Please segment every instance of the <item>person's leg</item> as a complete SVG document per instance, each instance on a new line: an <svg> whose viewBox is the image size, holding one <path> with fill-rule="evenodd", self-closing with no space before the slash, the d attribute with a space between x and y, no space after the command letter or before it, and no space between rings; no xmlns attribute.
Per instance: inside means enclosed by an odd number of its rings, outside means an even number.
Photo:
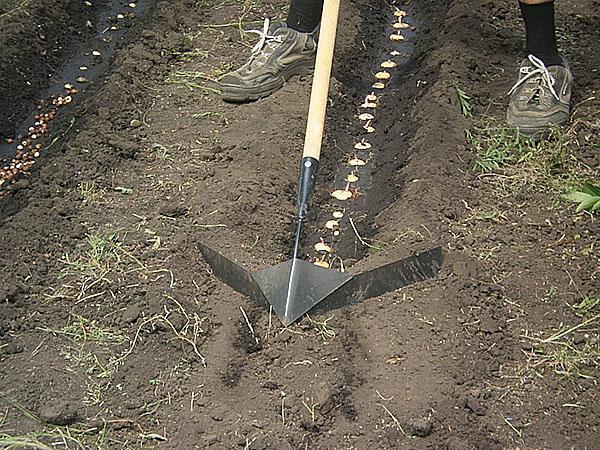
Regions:
<svg viewBox="0 0 600 450"><path fill-rule="evenodd" d="M316 52L316 46L315 33L319 23L323 6L323 0L292 0L287 22L271 23L265 22L265 26L269 25L267 30L257 32L260 36L259 43L254 47L250 59L240 68L224 76L219 83L222 98L227 101L242 102L254 100L265 97L280 89L289 78L295 75L308 75L314 71Z"/></svg>
<svg viewBox="0 0 600 450"><path fill-rule="evenodd" d="M573 79L568 63L558 52L556 41L553 0L519 0L526 31L524 59L519 70L519 78L509 93L510 99L507 114L507 122L525 134L535 135L544 134L550 128L564 124L569 121L571 106L571 91Z"/></svg>
<svg viewBox="0 0 600 450"><path fill-rule="evenodd" d="M323 8L323 0L292 0L286 22L288 27L303 33L310 33L314 31L318 25L320 21Z"/></svg>
<svg viewBox="0 0 600 450"><path fill-rule="evenodd" d="M525 57L533 55L542 60L546 66L559 65L563 63L558 52L556 41L554 4L554 0L520 0L519 3L526 30L526 34Z"/></svg>

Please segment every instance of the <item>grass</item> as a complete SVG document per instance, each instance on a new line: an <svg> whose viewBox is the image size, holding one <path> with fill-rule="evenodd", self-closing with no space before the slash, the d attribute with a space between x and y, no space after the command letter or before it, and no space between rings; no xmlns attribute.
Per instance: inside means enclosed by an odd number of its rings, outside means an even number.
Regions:
<svg viewBox="0 0 600 450"><path fill-rule="evenodd" d="M331 340L337 336L334 330L329 327L329 321L333 319L333 315L322 321L318 321L313 319L307 315L307 318L310 324L313 328L319 337L320 336L326 342Z"/></svg>
<svg viewBox="0 0 600 450"><path fill-rule="evenodd" d="M78 188L79 192L83 199L83 203L88 204L99 204L105 202L106 190L98 187L94 182L86 182L84 181L79 184Z"/></svg>
<svg viewBox="0 0 600 450"><path fill-rule="evenodd" d="M151 152L155 155L157 159L164 161L172 161L173 159L170 154L168 149L164 146L160 144L156 143L154 143L151 147Z"/></svg>
<svg viewBox="0 0 600 450"><path fill-rule="evenodd" d="M5 414L0 418L0 448L8 450L25 449L38 450L79 449L83 450L92 449L103 450L114 449L119 442L108 437L106 429L99 430L95 428L82 429L72 426L55 426L44 423L37 415L12 398L0 392L0 401L4 402L8 407ZM29 420L35 423L40 430L27 432L16 432L9 427L8 419L10 411L15 411Z"/></svg>
<svg viewBox="0 0 600 450"><path fill-rule="evenodd" d="M221 94L218 89L210 87L205 84L207 82L216 84L219 81L214 77L201 71L175 71L169 75L166 81L167 83L188 88L191 91L199 90L206 94L212 93L215 94Z"/></svg>
<svg viewBox="0 0 600 450"><path fill-rule="evenodd" d="M543 333L539 333L534 336L526 333L525 337L532 341L534 345L532 352L527 352L529 367L539 374L545 368L550 368L557 374L564 377L575 378L597 379L599 375L598 369L600 362L600 335L597 330L600 323L600 298L584 297L577 303L571 307L581 320L573 325L562 325L558 328Z"/></svg>
<svg viewBox="0 0 600 450"><path fill-rule="evenodd" d="M64 267L61 271L61 278L65 280L63 287L50 298L73 298L80 302L102 295L101 288L110 288L111 281L110 277L115 273L142 271L149 272L149 269L140 262L126 247L115 232L97 232L87 235L83 245L78 248L74 254L65 253L62 260Z"/></svg>
<svg viewBox="0 0 600 450"><path fill-rule="evenodd" d="M578 160L576 156L577 139L575 130L582 126L593 127L593 124L579 122L566 130L552 129L546 139L533 140L518 133L513 129L501 126L496 126L492 123L486 123L466 131L466 138L476 154L476 159L473 170L486 178L493 178L501 192L507 196L516 193L550 194L563 200L562 196L581 186L585 181L600 177L600 172L587 166Z"/></svg>
<svg viewBox="0 0 600 450"><path fill-rule="evenodd" d="M0 21L13 15L21 11L25 11L31 1L32 0L5 0L0 7Z"/></svg>
<svg viewBox="0 0 600 450"><path fill-rule="evenodd" d="M77 257L73 257L66 253L63 260L66 266L62 273L63 277L69 275L76 275L89 278L100 279L106 276L121 260L121 251L122 245L115 234L92 234L87 236L86 241L88 248L80 252Z"/></svg>
<svg viewBox="0 0 600 450"><path fill-rule="evenodd" d="M55 335L65 336L74 342L88 343L88 342L106 345L114 344L119 345L126 341L126 337L123 333L110 331L109 329L99 326L95 320L91 320L73 313L72 319L68 324L63 327L58 329L44 328L39 328L44 331L48 331Z"/></svg>

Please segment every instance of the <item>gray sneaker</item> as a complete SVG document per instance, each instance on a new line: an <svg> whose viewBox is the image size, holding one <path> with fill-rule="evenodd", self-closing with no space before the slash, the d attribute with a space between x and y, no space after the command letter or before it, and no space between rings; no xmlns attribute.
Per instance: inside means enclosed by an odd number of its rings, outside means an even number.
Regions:
<svg viewBox="0 0 600 450"><path fill-rule="evenodd" d="M554 66L546 67L544 63L533 55L530 56L522 62L519 73L519 79L509 92L510 99L507 114L507 121L509 125L519 129L523 134L530 135L542 134L555 126L559 126L568 122L571 110L571 97L573 77L567 62L563 57L564 66Z"/></svg>
<svg viewBox="0 0 600 450"><path fill-rule="evenodd" d="M316 43L314 33L302 33L289 28L282 22L270 24L267 18L262 31L253 30L249 32L260 34L260 40L253 49L251 58L240 68L225 75L219 82L222 97L225 101L242 102L254 100L265 97L280 89L289 78L295 75L308 75L313 74L316 56Z"/></svg>

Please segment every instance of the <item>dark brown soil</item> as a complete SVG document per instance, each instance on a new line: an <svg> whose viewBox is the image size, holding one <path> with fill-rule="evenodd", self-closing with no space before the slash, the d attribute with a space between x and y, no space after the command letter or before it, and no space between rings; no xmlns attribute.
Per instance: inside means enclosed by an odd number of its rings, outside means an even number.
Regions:
<svg viewBox="0 0 600 450"><path fill-rule="evenodd" d="M576 365L547 356L557 347L533 345L539 340L588 320L572 307L585 298L598 298L598 223L534 184L504 196L494 179L472 172L475 156L463 130L479 125L484 115L502 121L507 92L515 78L521 43L517 6L511 1L412 1L405 6L416 29L409 61L396 72L379 110L372 144L377 148L372 177L353 213L359 233L383 250L364 248L346 225L338 242L350 271L372 268L436 245L444 247L447 258L439 278L301 322L285 329L265 310L218 282L196 250L197 241L207 242L253 270L287 259L291 243L297 172L309 95L310 80L294 80L270 98L246 105L223 104L211 91L210 79L245 60L251 42L238 31L237 21L283 16L285 0L259 3L174 0L159 3L137 38L118 52L107 77L75 110L76 125L37 163L33 173L12 185L0 204L0 440L45 431L72 436L64 440L39 438L60 448L268 448L595 449L599 410L596 360ZM342 14L322 167L305 248L324 233L320 219L337 207L329 197L336 170L358 138L356 114L388 44L390 8L384 1L346 1ZM596 121L599 56L598 0L559 2L561 44L576 73L576 133L569 146L591 169L600 167ZM566 335L567 346L581 352L597 344L597 332L585 325ZM471 95L475 118L465 118L458 107L454 82ZM15 107L31 99L38 86L27 94L9 92ZM16 65L35 68L47 63L31 54ZM23 53L21 45L0 40L0 52ZM10 130L13 115L1 111L0 130ZM191 71L201 72L193 81L209 89L188 89Z"/></svg>
<svg viewBox="0 0 600 450"><path fill-rule="evenodd" d="M26 0L5 0L0 7L0 83L0 95L3 100L0 104L0 138L14 136L15 127L33 107L39 93L46 86L63 59L72 51L78 48L93 35L92 28L96 21L96 13L106 2L97 0L88 6L81 0L50 0L45 2Z"/></svg>

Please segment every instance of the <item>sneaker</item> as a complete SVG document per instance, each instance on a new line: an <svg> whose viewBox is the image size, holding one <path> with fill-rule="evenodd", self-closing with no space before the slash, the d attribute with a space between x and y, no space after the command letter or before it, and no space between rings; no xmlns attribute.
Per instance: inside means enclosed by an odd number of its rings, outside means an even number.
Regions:
<svg viewBox="0 0 600 450"><path fill-rule="evenodd" d="M562 125L568 122L571 110L571 97L573 77L567 62L563 57L563 66L556 65L548 67L539 59L531 54L529 57L522 62L519 73L519 79L509 92L510 99L507 114L507 121L509 125L519 129L523 134L530 135L543 134L553 127Z"/></svg>
<svg viewBox="0 0 600 450"><path fill-rule="evenodd" d="M239 102L244 102L266 97L280 89L289 78L295 75L303 76L313 74L316 56L316 48L315 33L302 33L287 27L285 23L277 23L271 24L267 18L262 31L254 30L248 31L260 35L260 40L252 50L252 54L250 58L242 67L224 76L219 83L222 98L226 101Z"/></svg>

